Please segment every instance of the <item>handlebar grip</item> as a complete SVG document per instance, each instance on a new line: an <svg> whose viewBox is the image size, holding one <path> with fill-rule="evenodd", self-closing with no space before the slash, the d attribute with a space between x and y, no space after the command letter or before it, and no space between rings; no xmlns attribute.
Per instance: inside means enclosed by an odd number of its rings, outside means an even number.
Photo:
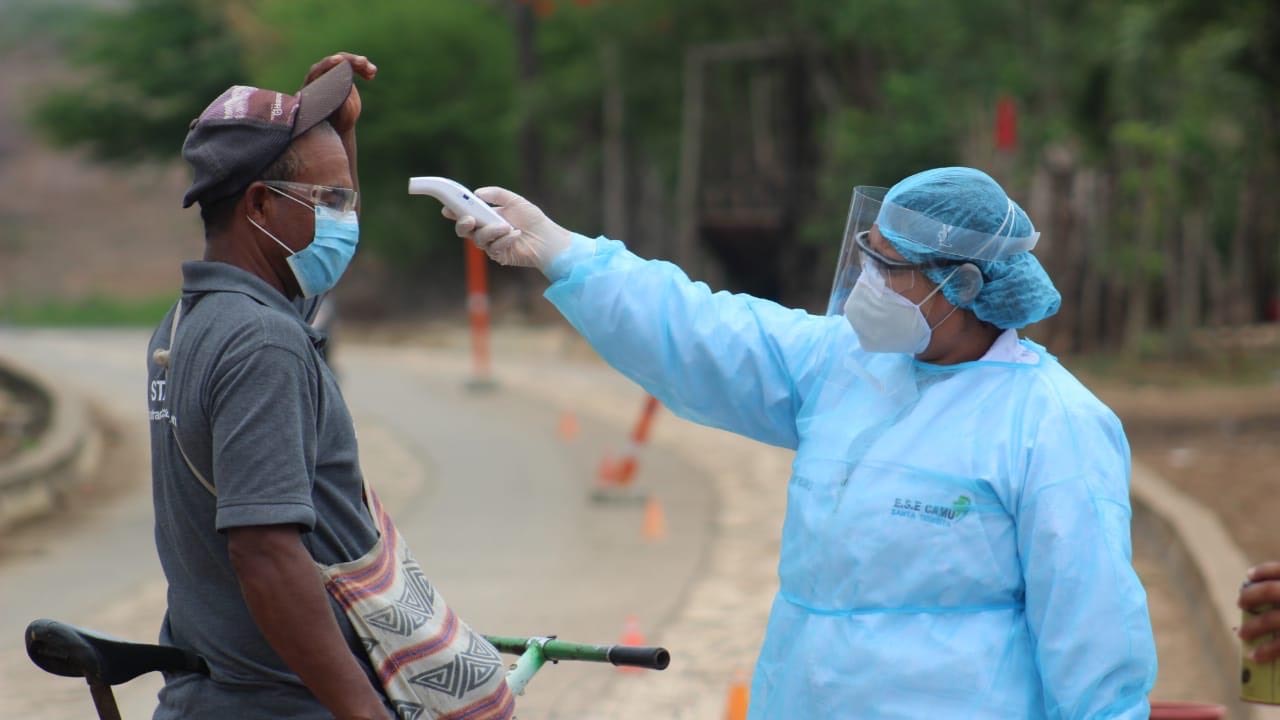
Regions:
<svg viewBox="0 0 1280 720"><path fill-rule="evenodd" d="M666 648L656 647L614 646L609 648L607 655L608 661L617 666L625 666L638 667L656 670L665 670L670 664L670 655Z"/></svg>

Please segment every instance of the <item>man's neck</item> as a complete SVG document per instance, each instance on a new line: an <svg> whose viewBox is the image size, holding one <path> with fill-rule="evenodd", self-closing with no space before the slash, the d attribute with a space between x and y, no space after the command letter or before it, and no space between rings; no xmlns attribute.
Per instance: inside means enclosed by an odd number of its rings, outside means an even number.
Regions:
<svg viewBox="0 0 1280 720"><path fill-rule="evenodd" d="M241 250L244 246L257 247L253 245L241 242L231 242L227 237L215 236L206 238L204 261L219 262L234 266L260 278L288 298L289 296L281 281L265 257L260 253Z"/></svg>

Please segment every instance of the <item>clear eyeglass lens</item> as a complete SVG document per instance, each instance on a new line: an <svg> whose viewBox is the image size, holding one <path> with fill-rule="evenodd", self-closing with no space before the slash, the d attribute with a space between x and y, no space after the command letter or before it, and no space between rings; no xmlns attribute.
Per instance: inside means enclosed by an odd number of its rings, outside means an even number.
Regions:
<svg viewBox="0 0 1280 720"><path fill-rule="evenodd" d="M859 247L862 270L866 272L869 268L872 273L883 279L885 285L890 289L899 292L912 289L918 274L913 268L905 268L887 265L874 255Z"/></svg>
<svg viewBox="0 0 1280 720"><path fill-rule="evenodd" d="M311 205L325 207L339 213L344 213L354 209L357 202L358 194L356 190L348 188L337 188L311 184L280 181L271 181L264 184L289 191L297 198L309 201Z"/></svg>
<svg viewBox="0 0 1280 720"><path fill-rule="evenodd" d="M321 205L341 213L344 213L355 208L357 192L351 189L314 186L312 193L312 200L317 205Z"/></svg>

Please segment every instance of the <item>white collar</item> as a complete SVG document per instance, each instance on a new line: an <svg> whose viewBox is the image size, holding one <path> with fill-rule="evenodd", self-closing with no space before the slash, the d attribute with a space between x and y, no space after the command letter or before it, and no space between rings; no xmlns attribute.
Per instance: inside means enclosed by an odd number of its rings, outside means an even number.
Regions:
<svg viewBox="0 0 1280 720"><path fill-rule="evenodd" d="M1039 360L1038 355L1020 343L1016 329L1010 328L1001 333L984 356L979 360L983 362L998 362L1028 364L1036 364Z"/></svg>

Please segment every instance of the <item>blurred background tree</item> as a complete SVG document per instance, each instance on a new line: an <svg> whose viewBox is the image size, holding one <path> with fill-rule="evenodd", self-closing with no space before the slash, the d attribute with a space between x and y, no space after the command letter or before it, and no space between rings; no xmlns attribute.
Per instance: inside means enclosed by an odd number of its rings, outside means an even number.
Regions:
<svg viewBox="0 0 1280 720"><path fill-rule="evenodd" d="M71 26L85 81L47 94L32 117L58 144L87 144L98 158L121 161L175 157L188 121L226 86L240 81L293 90L311 61L338 48L357 50L379 63L379 78L361 88L367 103L360 138L367 243L409 288L444 257L452 269L457 242L429 208L404 194L405 178L417 174L446 174L472 186L508 182L574 229L622 237L641 254L675 259L698 278L821 311L853 185L886 185L926 167L965 163L990 171L1028 210L1044 235L1037 251L1065 295L1062 313L1031 332L1056 350L1118 349L1131 354L1188 355L1205 328L1275 323L1280 312L1280 207L1268 200L1280 174L1280 8L1273 0L1132 0L1123 3L1056 0L891 1L763 0L453 0L336 4L305 0L136 0L110 10L88 10ZM520 276L530 304L537 286Z"/></svg>
<svg viewBox="0 0 1280 720"><path fill-rule="evenodd" d="M86 145L95 157L105 161L129 162L172 159L186 134L188 124L216 95L245 77L242 41L233 31L218 3L201 0L138 0L127 13L97 6L56 6L58 12L45 15L46 27L59 28L72 63L87 72L83 81L53 90L36 105L32 118L36 127L55 145Z"/></svg>

